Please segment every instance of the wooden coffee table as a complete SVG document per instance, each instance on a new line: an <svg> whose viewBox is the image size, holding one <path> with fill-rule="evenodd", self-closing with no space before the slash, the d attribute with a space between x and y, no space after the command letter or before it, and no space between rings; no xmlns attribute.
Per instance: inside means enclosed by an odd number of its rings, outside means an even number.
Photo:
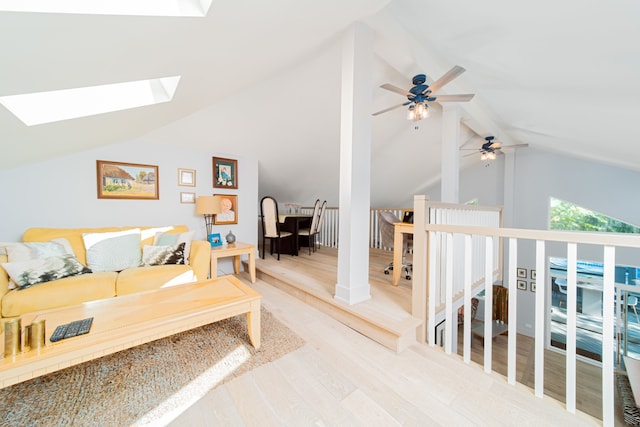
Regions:
<svg viewBox="0 0 640 427"><path fill-rule="evenodd" d="M111 298L58 309L22 315L22 327L36 320L46 319L46 348L21 353L15 356L0 359L0 388L24 381L129 348L220 320L243 314L247 315L248 332L251 343L256 348L260 348L260 315L261 295L234 277L230 275L211 280ZM51 343L49 338L57 326L89 317L94 317L91 331L87 334ZM4 337L1 338L0 347L4 347Z"/></svg>

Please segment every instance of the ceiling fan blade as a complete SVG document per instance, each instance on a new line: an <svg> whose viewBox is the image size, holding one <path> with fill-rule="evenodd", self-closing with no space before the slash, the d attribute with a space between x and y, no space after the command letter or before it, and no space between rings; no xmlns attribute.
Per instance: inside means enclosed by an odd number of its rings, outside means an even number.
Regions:
<svg viewBox="0 0 640 427"><path fill-rule="evenodd" d="M371 114L374 116L390 111L394 109L398 108L411 104L411 101L407 101L407 102L390 107L379 111Z"/></svg>
<svg viewBox="0 0 640 427"><path fill-rule="evenodd" d="M469 153L463 156L461 157L468 157L473 155L477 155L479 153Z"/></svg>
<svg viewBox="0 0 640 427"><path fill-rule="evenodd" d="M456 78L466 71L463 67L456 65L450 70L433 83L429 88L433 93L445 85L449 82Z"/></svg>
<svg viewBox="0 0 640 427"><path fill-rule="evenodd" d="M413 96L413 94L405 90L391 84L387 83L380 86L380 87L393 92L406 96Z"/></svg>
<svg viewBox="0 0 640 427"><path fill-rule="evenodd" d="M525 144L517 144L505 146L502 146L501 149L510 148L524 147L528 147L529 144L523 143Z"/></svg>
<svg viewBox="0 0 640 427"><path fill-rule="evenodd" d="M502 143L497 141L495 142L493 142L490 146L490 148L496 149L501 147L502 145Z"/></svg>
<svg viewBox="0 0 640 427"><path fill-rule="evenodd" d="M467 102L471 100L474 96L474 94L458 94L454 95L430 95L436 98L436 101L441 102Z"/></svg>

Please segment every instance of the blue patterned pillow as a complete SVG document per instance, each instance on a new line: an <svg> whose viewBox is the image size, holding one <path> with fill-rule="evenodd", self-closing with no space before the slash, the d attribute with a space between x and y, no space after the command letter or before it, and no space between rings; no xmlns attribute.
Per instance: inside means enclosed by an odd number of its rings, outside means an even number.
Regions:
<svg viewBox="0 0 640 427"><path fill-rule="evenodd" d="M2 263L2 266L17 285L19 290L24 289L39 284L67 277L89 273L91 273L91 270L79 262L74 255L64 255L26 261Z"/></svg>
<svg viewBox="0 0 640 427"><path fill-rule="evenodd" d="M159 246L153 245L147 245L143 246L142 264L146 266L176 264L185 264L185 255L184 255L186 243L185 242L174 245L165 245Z"/></svg>

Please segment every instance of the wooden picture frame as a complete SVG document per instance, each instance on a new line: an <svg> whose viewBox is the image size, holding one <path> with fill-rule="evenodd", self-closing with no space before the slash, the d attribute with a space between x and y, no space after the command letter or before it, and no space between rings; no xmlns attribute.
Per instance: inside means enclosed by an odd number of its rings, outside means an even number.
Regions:
<svg viewBox="0 0 640 427"><path fill-rule="evenodd" d="M517 289L522 290L527 290L527 282L524 280L517 280Z"/></svg>
<svg viewBox="0 0 640 427"><path fill-rule="evenodd" d="M179 168L178 171L178 186L187 186L196 187L196 171L191 169L187 169Z"/></svg>
<svg viewBox="0 0 640 427"><path fill-rule="evenodd" d="M517 277L520 278L527 278L527 269L525 268L517 268Z"/></svg>
<svg viewBox="0 0 640 427"><path fill-rule="evenodd" d="M97 195L98 199L136 199L159 200L159 166L99 160L96 161L97 183Z"/></svg>
<svg viewBox="0 0 640 427"><path fill-rule="evenodd" d="M217 188L238 189L238 175L237 160L223 158L213 157L213 187Z"/></svg>
<svg viewBox="0 0 640 427"><path fill-rule="evenodd" d="M189 204L195 204L196 202L196 196L194 192L181 192L180 195L180 203Z"/></svg>
<svg viewBox="0 0 640 427"><path fill-rule="evenodd" d="M229 194L214 194L214 196L219 196L221 199L221 204L222 212L214 216L213 224L217 225L226 224L238 224L238 196Z"/></svg>

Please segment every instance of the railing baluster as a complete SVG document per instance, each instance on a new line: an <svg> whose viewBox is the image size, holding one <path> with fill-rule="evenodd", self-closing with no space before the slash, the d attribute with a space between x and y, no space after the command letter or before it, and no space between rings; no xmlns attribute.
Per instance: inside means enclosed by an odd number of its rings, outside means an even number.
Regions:
<svg viewBox="0 0 640 427"><path fill-rule="evenodd" d="M512 385L516 383L516 359L517 349L516 345L517 327L517 289L516 285L517 269L517 251L518 247L516 238L509 238L509 271L508 298L509 302L508 307L508 373L508 383Z"/></svg>
<svg viewBox="0 0 640 427"><path fill-rule="evenodd" d="M484 322L484 371L487 373L491 373L492 369L492 339L493 335L492 331L493 325L493 237L487 236L485 239L485 305Z"/></svg>
<svg viewBox="0 0 640 427"><path fill-rule="evenodd" d="M544 358L545 336L545 294L544 290L545 264L545 240L536 240L536 271L540 273L536 275L535 317L535 396L542 398L544 394Z"/></svg>
<svg viewBox="0 0 640 427"><path fill-rule="evenodd" d="M467 233L464 237L464 311L463 354L464 362L468 364L471 360L471 295L472 267L473 263L472 254L472 236Z"/></svg>
<svg viewBox="0 0 640 427"><path fill-rule="evenodd" d="M447 249L446 247L445 286L445 330L446 334L445 345L445 352L450 355L455 346L453 341L454 335L453 303L453 233L447 233L446 236ZM455 324L455 329L457 329L457 321Z"/></svg>
<svg viewBox="0 0 640 427"><path fill-rule="evenodd" d="M567 243L567 313L566 352L566 410L575 414L576 406L576 357L577 309L577 244L573 243Z"/></svg>
<svg viewBox="0 0 640 427"><path fill-rule="evenodd" d="M602 398L603 426L613 426L615 421L614 414L614 347L613 343L614 331L614 307L615 303L614 299L615 285L615 246L604 246L603 294L603 316L602 339Z"/></svg>

